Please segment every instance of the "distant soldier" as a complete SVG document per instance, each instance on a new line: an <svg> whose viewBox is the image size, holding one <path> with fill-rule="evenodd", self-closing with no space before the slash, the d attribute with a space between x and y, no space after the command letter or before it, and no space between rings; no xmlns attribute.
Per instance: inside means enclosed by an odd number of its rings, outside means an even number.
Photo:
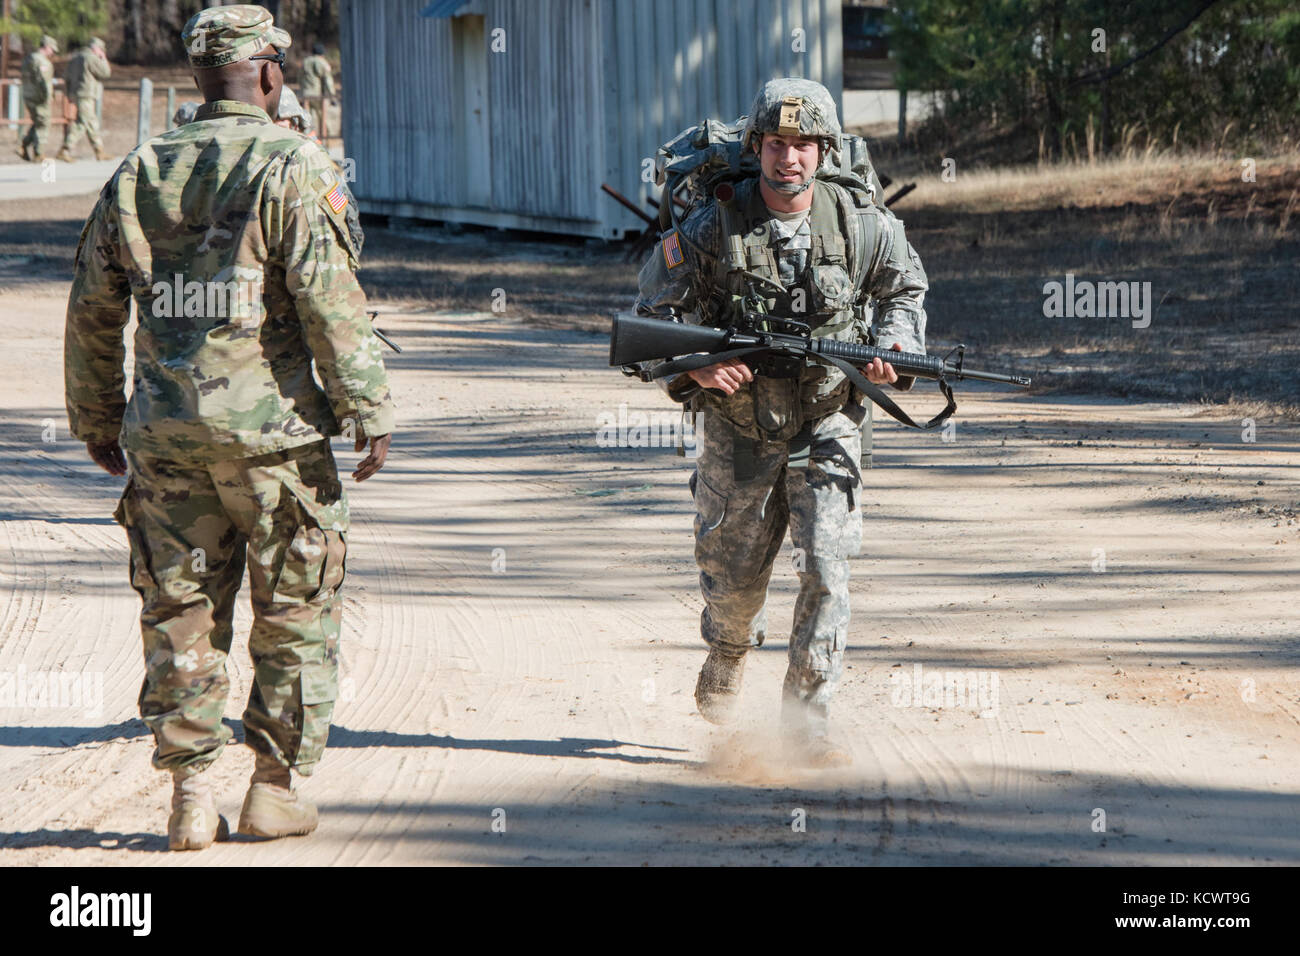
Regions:
<svg viewBox="0 0 1300 956"><path fill-rule="evenodd" d="M178 127L193 121L198 110L199 104L192 101L186 101L181 103L176 110L172 117L173 127Z"/></svg>
<svg viewBox="0 0 1300 956"><path fill-rule="evenodd" d="M198 850L227 835L205 770L219 758L232 733L224 725L234 604L247 563L255 618L248 638L254 676L242 728L257 761L239 820L239 832L268 838L305 834L317 827L317 809L292 788L291 770L311 775L323 754L338 689L338 651L349 507L327 438L354 433L357 451L371 448L352 475L359 482L375 474L386 460L394 417L387 376L355 273L358 257L343 214L349 201L333 163L319 146L271 122L283 85L283 52L292 41L262 6L241 4L204 9L187 23L182 36L204 101L193 121L133 149L103 190L78 244L65 336L65 387L72 432L106 472L130 475L115 514L130 540L132 584L141 597L145 672L140 711L155 738L154 766L174 776L169 848ZM136 304L134 381L129 403L125 395L123 337L133 298Z"/></svg>
<svg viewBox="0 0 1300 956"><path fill-rule="evenodd" d="M99 128L98 103L103 90L103 81L109 78L111 71L106 55L104 40L92 38L89 44L71 57L65 71L66 98L76 106L76 118L67 125L63 144L57 159L72 162L72 152L84 134L88 139L98 160L109 158L104 150Z"/></svg>
<svg viewBox="0 0 1300 956"><path fill-rule="evenodd" d="M311 119L291 89L285 87L282 91L277 110L276 123L304 135L316 143L320 142L313 128ZM345 208L345 222L359 257L364 243L364 233L360 222L358 207L347 183L348 178L336 163L336 169L339 173L340 187L348 200Z"/></svg>
<svg viewBox="0 0 1300 956"><path fill-rule="evenodd" d="M317 131L324 130L324 103L321 97L327 96L332 99L335 95L335 87L331 65L325 56L325 46L317 42L313 47L313 54L302 63L302 96L310 112L312 123Z"/></svg>
<svg viewBox="0 0 1300 956"><path fill-rule="evenodd" d="M48 140L53 98L54 69L50 57L58 52L58 45L52 36L46 35L41 38L41 45L25 58L22 68L22 95L32 123L22 141L19 153L24 160L40 162L44 157L44 144Z"/></svg>
<svg viewBox="0 0 1300 956"><path fill-rule="evenodd" d="M293 130L320 144L320 140L315 131L311 117L303 107L298 98L289 87L285 87L282 91L275 119L277 124Z"/></svg>

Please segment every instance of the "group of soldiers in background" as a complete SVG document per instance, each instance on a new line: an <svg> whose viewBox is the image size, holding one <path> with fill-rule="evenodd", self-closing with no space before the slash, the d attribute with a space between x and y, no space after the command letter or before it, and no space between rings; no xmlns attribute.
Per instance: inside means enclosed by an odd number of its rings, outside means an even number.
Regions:
<svg viewBox="0 0 1300 956"><path fill-rule="evenodd" d="M88 44L76 52L67 63L64 74L66 99L75 107L75 115L68 119L63 145L58 154L60 160L72 161L72 152L84 135L90 143L97 159L107 159L99 129L99 103L103 89L103 81L111 76L104 40L92 37ZM54 70L51 57L59 51L55 38L45 35L40 47L28 55L22 66L22 95L31 120L31 125L23 139L19 153L24 160L40 162L44 159L45 145L49 138L54 90Z"/></svg>
<svg viewBox="0 0 1300 956"><path fill-rule="evenodd" d="M85 136L98 160L108 159L100 131L99 107L104 82L111 74L104 40L93 37L68 60L64 75L66 100L76 107L66 126L63 144L56 157L61 160L73 162L73 151ZM22 94L31 122L21 144L19 155L26 161L41 162L45 157L45 147L50 137L51 109L54 99L54 69L52 58L60 50L53 36L44 35L40 46L25 58L22 68ZM317 42L302 67L302 97L309 104L305 110L290 88L284 88L276 121L319 142L318 130L323 130L326 97L332 101L336 94L332 68L326 56L323 44ZM199 103L185 102L178 108L171 119L178 126L192 120Z"/></svg>

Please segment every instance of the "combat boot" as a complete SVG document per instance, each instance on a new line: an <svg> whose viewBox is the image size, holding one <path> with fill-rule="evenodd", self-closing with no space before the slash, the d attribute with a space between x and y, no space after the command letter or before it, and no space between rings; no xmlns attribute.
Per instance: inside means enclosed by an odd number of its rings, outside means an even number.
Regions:
<svg viewBox="0 0 1300 956"><path fill-rule="evenodd" d="M31 161L37 163L42 163L44 160L44 155L38 152L32 154Z"/></svg>
<svg viewBox="0 0 1300 956"><path fill-rule="evenodd" d="M70 163L74 162L73 157L67 147L62 147L56 156L56 159Z"/></svg>
<svg viewBox="0 0 1300 956"><path fill-rule="evenodd" d="M259 754L242 809L238 827L238 833L265 838L276 838L309 834L316 829L318 822L317 807L292 789L290 770Z"/></svg>
<svg viewBox="0 0 1300 956"><path fill-rule="evenodd" d="M782 689L782 734L785 759L793 766L814 769L828 769L847 766L853 763L851 752L830 739L827 732L829 705L826 679L818 673L803 671L792 663L787 670Z"/></svg>
<svg viewBox="0 0 1300 956"><path fill-rule="evenodd" d="M215 841L226 841L229 836L228 824L216 809L209 782L202 773L187 775L178 774L173 777L172 811L168 824L168 836L169 850L196 850L208 847Z"/></svg>
<svg viewBox="0 0 1300 956"><path fill-rule="evenodd" d="M720 725L730 723L734 718L742 683L745 657L744 653L737 655L725 652L717 648L711 648L700 672L695 690L695 701L700 714L709 722Z"/></svg>
<svg viewBox="0 0 1300 956"><path fill-rule="evenodd" d="M99 147L95 147L94 150L96 160L102 161L110 158L110 154L105 150Z"/></svg>
<svg viewBox="0 0 1300 956"><path fill-rule="evenodd" d="M31 161L31 159L26 144L22 144L18 151L18 155L25 161Z"/></svg>
<svg viewBox="0 0 1300 956"><path fill-rule="evenodd" d="M785 756L788 762L795 766L812 769L830 769L848 766L853 763L852 755L847 749L834 742L825 734L804 731L790 731L784 735Z"/></svg>

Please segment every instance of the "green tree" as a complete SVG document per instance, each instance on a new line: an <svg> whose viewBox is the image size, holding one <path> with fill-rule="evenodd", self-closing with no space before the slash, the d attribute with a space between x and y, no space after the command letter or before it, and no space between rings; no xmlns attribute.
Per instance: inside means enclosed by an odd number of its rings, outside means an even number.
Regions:
<svg viewBox="0 0 1300 956"><path fill-rule="evenodd" d="M63 50L84 44L93 36L102 34L107 24L108 0L14 0L11 18L0 18L0 33L17 33L28 47L37 46L43 33L53 36Z"/></svg>
<svg viewBox="0 0 1300 956"><path fill-rule="evenodd" d="M911 90L942 90L941 122L968 129L974 123L1040 135L1050 153L1083 152L1085 135L1093 131L1097 147L1131 144L1139 131L1154 142L1211 145L1294 138L1300 102L1300 14L1292 0L1175 0L1157 4L1125 0L900 0L892 16L891 52L899 61L899 83Z"/></svg>

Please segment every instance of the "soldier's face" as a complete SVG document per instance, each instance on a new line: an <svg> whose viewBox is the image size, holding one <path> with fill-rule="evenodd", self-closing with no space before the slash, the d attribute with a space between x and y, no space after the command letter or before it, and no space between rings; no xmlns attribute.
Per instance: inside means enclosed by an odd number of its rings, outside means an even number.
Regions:
<svg viewBox="0 0 1300 956"><path fill-rule="evenodd" d="M801 184L814 176L819 164L819 140L814 137L788 137L777 134L764 134L759 150L760 165L764 176L777 183Z"/></svg>

